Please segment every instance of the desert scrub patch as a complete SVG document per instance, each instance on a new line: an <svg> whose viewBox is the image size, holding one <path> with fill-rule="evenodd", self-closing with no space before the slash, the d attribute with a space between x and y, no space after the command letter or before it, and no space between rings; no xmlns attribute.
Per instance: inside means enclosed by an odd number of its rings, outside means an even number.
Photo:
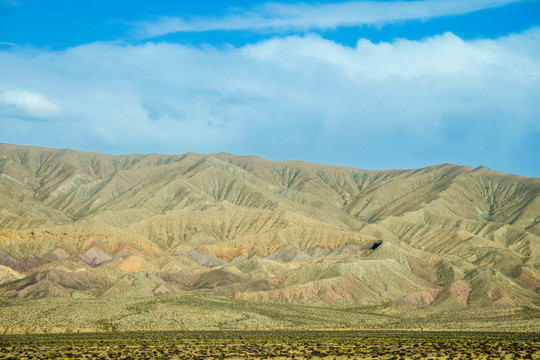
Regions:
<svg viewBox="0 0 540 360"><path fill-rule="evenodd" d="M213 359L225 358L236 359L248 358L253 359L272 358L293 359L340 359L355 358L378 359L401 358L423 358L440 359L463 358L477 359L496 358L540 358L540 334L536 333L435 332L379 331L282 331L195 331L175 332L171 331L143 332L124 332L77 334L0 335L0 359L21 359L25 358L44 359L62 358L71 359L87 358L104 359L126 359L130 358L151 359L196 359L200 358Z"/></svg>

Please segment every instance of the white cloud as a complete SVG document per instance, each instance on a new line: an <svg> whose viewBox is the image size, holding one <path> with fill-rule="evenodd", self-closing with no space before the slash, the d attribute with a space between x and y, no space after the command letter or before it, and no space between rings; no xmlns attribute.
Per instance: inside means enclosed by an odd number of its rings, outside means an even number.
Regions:
<svg viewBox="0 0 540 360"><path fill-rule="evenodd" d="M426 20L431 18L452 15L458 15L518 2L523 0L419 0L415 1L349 1L338 3L306 4L267 3L248 9L238 9L223 17L207 18L191 18L163 17L154 22L142 22L137 25L139 36L150 38L177 32L197 32L215 30L281 31L286 30L292 30L329 29L346 26L379 25L400 21L415 20Z"/></svg>
<svg viewBox="0 0 540 360"><path fill-rule="evenodd" d="M0 112L15 114L19 114L28 115L34 117L48 117L57 115L60 110L58 106L39 93L36 93L24 90L8 90L0 93Z"/></svg>
<svg viewBox="0 0 540 360"><path fill-rule="evenodd" d="M412 167L447 161L491 166L499 169L527 158L516 153L534 133L540 135L540 27L526 32L496 39L467 41L448 33L418 41L400 40L389 43L374 43L361 38L355 47L347 47L314 35L277 38L238 48L195 47L163 43L148 43L140 46L96 43L57 52L0 52L0 69L11 69L0 78L0 89L33 89L29 91L4 92L1 96L3 107L12 106L27 112L56 114L46 122L28 123L0 113L0 130L2 141L120 153L137 152L181 153L189 151L247 153L274 158L292 158L331 163L341 162L358 167Z"/></svg>

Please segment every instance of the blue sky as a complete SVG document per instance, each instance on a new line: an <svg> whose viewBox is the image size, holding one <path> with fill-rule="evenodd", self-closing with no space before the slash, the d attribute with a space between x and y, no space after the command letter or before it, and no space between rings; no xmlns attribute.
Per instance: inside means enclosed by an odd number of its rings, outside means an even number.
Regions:
<svg viewBox="0 0 540 360"><path fill-rule="evenodd" d="M475 167L481 165L500 171L540 178L540 0L515 0L329 1L146 1L0 0L0 142L74 149L119 154L137 152L142 153L227 152L283 160L295 159L369 169L414 168L448 162Z"/></svg>

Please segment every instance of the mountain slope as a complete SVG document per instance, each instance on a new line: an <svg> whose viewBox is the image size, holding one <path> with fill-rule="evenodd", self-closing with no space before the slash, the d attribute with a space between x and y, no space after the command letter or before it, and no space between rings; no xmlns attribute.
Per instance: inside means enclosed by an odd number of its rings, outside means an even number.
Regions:
<svg viewBox="0 0 540 360"><path fill-rule="evenodd" d="M53 297L121 298L128 295L144 297L187 292L272 303L289 303L339 308L361 306L424 307L446 309L540 306L540 180L448 164L413 170L369 171L292 161L276 162L251 156L185 154L181 155L137 154L120 156L0 144L0 268L1 272L0 295L6 299Z"/></svg>

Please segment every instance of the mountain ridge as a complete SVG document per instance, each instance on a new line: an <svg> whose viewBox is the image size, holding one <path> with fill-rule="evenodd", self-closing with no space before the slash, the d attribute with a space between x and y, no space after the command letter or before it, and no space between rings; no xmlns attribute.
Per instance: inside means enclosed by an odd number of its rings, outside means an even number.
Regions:
<svg viewBox="0 0 540 360"><path fill-rule="evenodd" d="M102 298L178 296L192 292L257 303L342 308L365 306L409 307L430 309L537 308L540 304L540 179L500 173L488 169L445 164L410 170L365 170L295 161L276 162L253 156L240 156L224 153L205 155L190 153L177 155L145 154L114 155L0 144L0 297L24 302L39 298ZM142 278L130 278L131 274L141 274Z"/></svg>

